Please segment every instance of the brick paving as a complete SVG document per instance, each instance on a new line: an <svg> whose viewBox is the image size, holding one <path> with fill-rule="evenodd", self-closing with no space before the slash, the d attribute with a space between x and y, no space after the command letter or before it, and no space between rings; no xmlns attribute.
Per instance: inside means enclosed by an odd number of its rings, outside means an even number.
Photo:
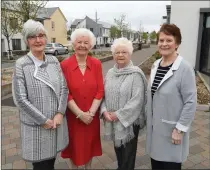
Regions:
<svg viewBox="0 0 210 170"><path fill-rule="evenodd" d="M21 151L19 123L19 116L16 107L9 107L13 105L8 104L12 100L8 100L2 107L1 114L1 168L4 169L32 169L32 164L21 159ZM202 111L196 111L195 119L192 124L190 139L190 153L187 161L183 163L183 169L210 169L210 118L210 112ZM116 157L114 151L112 142L108 142L101 139L103 154L102 156L94 158L92 165L93 169L117 169L117 164ZM138 145L135 165L136 169L151 169L150 160L149 156L145 152L145 133L138 137ZM153 54L156 48L154 47L148 49L144 49L140 51L135 52L132 57L134 64L137 65ZM69 169L71 168L69 160L62 159L58 153L55 165L55 169ZM104 63L103 64L103 73L105 74L109 68L113 67L114 61L109 61ZM103 124L101 121L101 133L103 136Z"/></svg>
<svg viewBox="0 0 210 170"><path fill-rule="evenodd" d="M19 122L19 116L16 107L2 106L2 128L1 132L2 142L2 148L1 159L2 169L32 169L31 163L26 162L21 158L21 154ZM210 117L210 112L204 111L197 111L196 114L195 119L192 124L190 139L190 153L187 161L183 163L183 169L210 169L210 157L209 159L210 151L210 138L209 131L210 122L209 115ZM117 169L117 164L116 157L113 148L113 143L105 141L101 138L103 154L99 157L95 157L92 164L94 169ZM145 152L145 143L146 145L145 137L145 133L138 137L138 145L135 165L136 169L149 169L151 168L149 156ZM56 169L70 169L70 164L69 160L63 159L58 154L55 166ZM101 134L103 134L103 124L101 121Z"/></svg>

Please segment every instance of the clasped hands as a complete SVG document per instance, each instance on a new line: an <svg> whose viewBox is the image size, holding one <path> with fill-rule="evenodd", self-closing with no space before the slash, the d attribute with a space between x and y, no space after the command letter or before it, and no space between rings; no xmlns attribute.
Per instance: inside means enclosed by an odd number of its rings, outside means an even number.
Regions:
<svg viewBox="0 0 210 170"><path fill-rule="evenodd" d="M87 125L91 123L93 119L94 115L94 114L89 111L85 112L83 112L82 111L81 116L79 116L79 119L84 123Z"/></svg>
<svg viewBox="0 0 210 170"><path fill-rule="evenodd" d="M112 122L113 120L113 122L118 121L118 117L116 116L115 112L104 112L103 114L106 121L108 121Z"/></svg>
<svg viewBox="0 0 210 170"><path fill-rule="evenodd" d="M55 129L62 123L63 119L63 114L59 113L58 113L54 116L53 120L51 119L47 119L47 120L42 126L43 128L48 129Z"/></svg>

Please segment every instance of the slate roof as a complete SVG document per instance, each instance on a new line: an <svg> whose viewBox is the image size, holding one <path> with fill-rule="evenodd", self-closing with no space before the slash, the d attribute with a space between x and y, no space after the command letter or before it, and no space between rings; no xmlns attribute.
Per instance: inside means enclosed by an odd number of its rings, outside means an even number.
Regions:
<svg viewBox="0 0 210 170"><path fill-rule="evenodd" d="M84 20L86 18L88 18L94 21L95 23L95 20L87 16L83 19L76 19L72 22L71 27L76 27L79 23L80 22ZM100 21L98 21L98 24L103 26L105 28L111 28L112 25L106 22Z"/></svg>
<svg viewBox="0 0 210 170"><path fill-rule="evenodd" d="M75 26L84 19L75 19L71 25Z"/></svg>
<svg viewBox="0 0 210 170"><path fill-rule="evenodd" d="M50 16L60 7L54 7L50 8L40 8L37 14L37 19L43 19L50 18Z"/></svg>
<svg viewBox="0 0 210 170"><path fill-rule="evenodd" d="M112 25L106 22L100 21L97 22L100 24L105 28L111 28Z"/></svg>

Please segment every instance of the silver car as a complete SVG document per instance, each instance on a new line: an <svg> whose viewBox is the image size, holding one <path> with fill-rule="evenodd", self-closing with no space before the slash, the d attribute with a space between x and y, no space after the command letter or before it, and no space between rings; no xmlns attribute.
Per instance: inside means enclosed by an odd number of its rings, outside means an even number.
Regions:
<svg viewBox="0 0 210 170"><path fill-rule="evenodd" d="M68 48L59 43L47 43L45 49L45 53L47 54L51 54L57 56L55 55L62 54L68 54L69 52Z"/></svg>

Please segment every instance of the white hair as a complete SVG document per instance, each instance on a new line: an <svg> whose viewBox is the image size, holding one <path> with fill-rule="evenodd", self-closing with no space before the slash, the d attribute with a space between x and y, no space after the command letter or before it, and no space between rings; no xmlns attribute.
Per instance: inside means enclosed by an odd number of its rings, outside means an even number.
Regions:
<svg viewBox="0 0 210 170"><path fill-rule="evenodd" d="M24 23L22 32L23 38L26 44L27 44L27 40L29 36L33 36L39 33L40 32L44 32L42 33L46 34L46 38L47 36L47 30L46 30L41 22L32 20L33 19L29 19L28 21Z"/></svg>
<svg viewBox="0 0 210 170"><path fill-rule="evenodd" d="M71 37L72 42L74 43L78 37L82 36L86 36L89 37L91 46L91 50L93 48L96 43L96 39L94 35L91 31L86 28L77 28L79 29L74 29L76 30L72 32Z"/></svg>
<svg viewBox="0 0 210 170"><path fill-rule="evenodd" d="M133 45L131 41L130 41L126 38L122 37L122 38L115 39L112 46L111 47L112 54L114 54L116 50L116 47L117 49L120 45L121 46L125 47L128 51L128 52L131 56L133 52Z"/></svg>

